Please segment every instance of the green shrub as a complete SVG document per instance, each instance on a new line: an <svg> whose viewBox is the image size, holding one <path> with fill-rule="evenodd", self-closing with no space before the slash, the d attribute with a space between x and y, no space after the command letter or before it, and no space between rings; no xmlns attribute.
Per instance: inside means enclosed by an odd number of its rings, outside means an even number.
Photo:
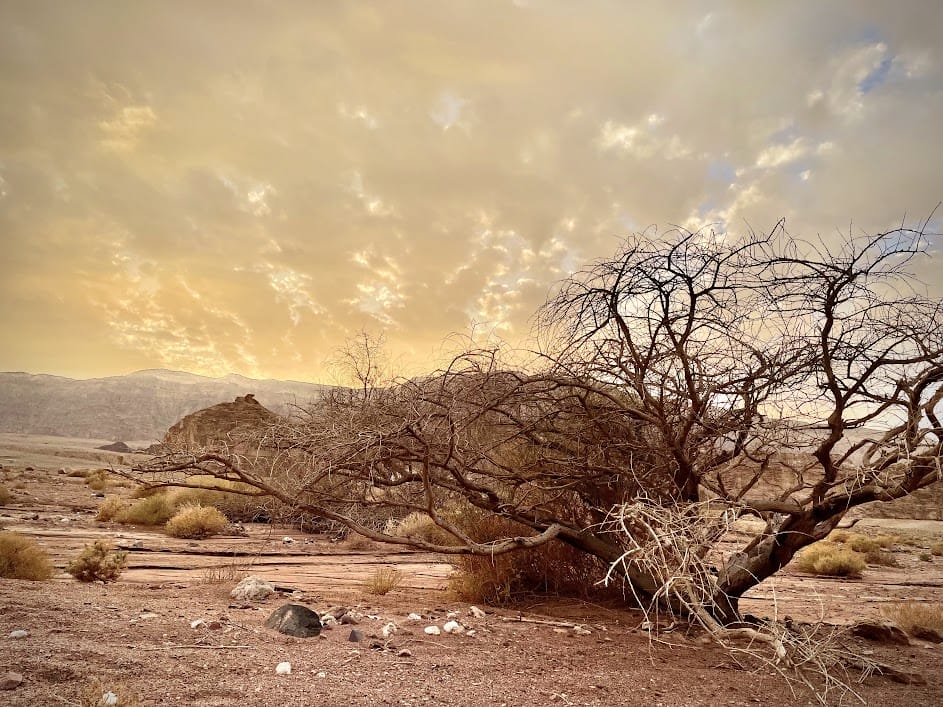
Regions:
<svg viewBox="0 0 943 707"><path fill-rule="evenodd" d="M21 579L39 581L46 580L53 576L54 570L46 552L33 540L17 533L10 531L2 531L0 535L0 577L8 579Z"/></svg>
<svg viewBox="0 0 943 707"><path fill-rule="evenodd" d="M114 550L112 545L108 541L98 540L84 548L80 555L67 566L67 572L80 581L85 582L101 581L105 582L114 581L120 576L127 564L127 552Z"/></svg>
<svg viewBox="0 0 943 707"><path fill-rule="evenodd" d="M180 538L207 538L224 530L229 522L225 515L213 506L186 505L167 521L165 528L169 535Z"/></svg>
<svg viewBox="0 0 943 707"><path fill-rule="evenodd" d="M100 505L95 518L96 521L105 522L115 520L127 508L123 498L112 496L105 499Z"/></svg>
<svg viewBox="0 0 943 707"><path fill-rule="evenodd" d="M864 556L860 553L840 546L828 541L820 541L804 549L794 565L800 570L808 573L827 576L860 577L867 564Z"/></svg>

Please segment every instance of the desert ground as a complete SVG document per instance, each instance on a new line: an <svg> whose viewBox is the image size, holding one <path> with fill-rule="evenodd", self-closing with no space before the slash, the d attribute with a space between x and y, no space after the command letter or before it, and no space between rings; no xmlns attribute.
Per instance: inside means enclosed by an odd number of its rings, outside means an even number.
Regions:
<svg viewBox="0 0 943 707"><path fill-rule="evenodd" d="M390 548L354 537L340 542L287 527L249 524L245 536L220 536L198 541L173 539L157 529L94 521L102 497L73 472L129 463L133 458L95 449L106 442L0 434L0 481L14 494L0 511L0 527L33 537L49 553L58 573L48 582L0 579L0 674L19 673L23 681L0 695L0 703L13 705L94 704L109 691L123 704L166 705L423 705L788 705L817 703L807 688L792 687L771 668L740 663L696 631L664 625L650 631L641 613L614 602L591 602L555 597L532 597L512 607L481 606L486 616L472 615L470 606L449 596L447 558ZM918 559L926 547L943 538L943 522L864 518L854 527L858 533L898 533L912 542L894 549L899 567L869 567L860 580L813 577L788 569L750 594L742 608L758 616L788 616L797 622L824 621L841 627L863 618L881 618L883 608L903 600L938 604L943 601L943 558ZM943 645L914 639L904 647L848 637L841 640L859 655L890 664L918 678L906 685L876 674L859 684L852 673L846 679L865 703L875 705L943 705L943 676L938 672ZM270 613L288 601L322 612L343 605L360 616L356 625L339 625L307 639L288 637L262 625ZM129 552L129 566L117 582L82 584L63 570L89 541L105 537ZM229 591L248 574L274 583L277 593L260 603L233 602ZM378 568L398 568L404 581L385 596L370 595L364 585ZM441 625L452 615L470 629L461 635L426 635L425 626ZM277 664L290 661L291 674L276 675ZM393 621L397 632L385 638L381 630ZM130 488L116 485L107 495L130 493ZM348 640L353 628L363 633L360 641ZM849 693L841 704L854 704L858 699Z"/></svg>

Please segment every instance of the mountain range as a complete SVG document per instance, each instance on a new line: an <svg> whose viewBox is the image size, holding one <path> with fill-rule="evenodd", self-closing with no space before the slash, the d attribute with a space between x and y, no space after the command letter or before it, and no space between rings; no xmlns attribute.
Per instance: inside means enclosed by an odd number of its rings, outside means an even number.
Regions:
<svg viewBox="0 0 943 707"><path fill-rule="evenodd" d="M276 412L283 412L293 405L304 405L318 398L328 386L295 381L259 380L234 374L213 378L178 371L150 369L125 375L90 379L74 379L50 375L18 372L0 372L0 432L50 435L120 441L152 442L161 439L170 427L183 417L198 410L251 393L262 405Z"/></svg>

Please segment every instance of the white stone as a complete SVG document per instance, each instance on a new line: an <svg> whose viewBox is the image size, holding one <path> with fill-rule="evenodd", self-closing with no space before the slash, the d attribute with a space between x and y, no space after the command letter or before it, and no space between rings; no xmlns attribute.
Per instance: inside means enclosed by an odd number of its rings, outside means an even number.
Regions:
<svg viewBox="0 0 943 707"><path fill-rule="evenodd" d="M422 620L422 616L418 614L414 613L410 613L407 618L412 621L418 621Z"/></svg>
<svg viewBox="0 0 943 707"><path fill-rule="evenodd" d="M289 536L284 536L282 539L283 544L290 544L294 542L293 538Z"/></svg>
<svg viewBox="0 0 943 707"><path fill-rule="evenodd" d="M438 626L434 625L424 627L424 633L431 635L440 635L441 632Z"/></svg>
<svg viewBox="0 0 943 707"><path fill-rule="evenodd" d="M487 616L486 612L476 606L473 605L469 607L469 612L476 618L481 619Z"/></svg>
<svg viewBox="0 0 943 707"><path fill-rule="evenodd" d="M190 622L191 629L196 629L204 625L205 625L205 621L202 619L198 619Z"/></svg>
<svg viewBox="0 0 943 707"><path fill-rule="evenodd" d="M381 632L384 638L388 639L396 633L398 629L397 625L393 622L389 622L382 628Z"/></svg>
<svg viewBox="0 0 943 707"><path fill-rule="evenodd" d="M451 611L446 615L447 620L455 620L459 618L459 613L455 611Z"/></svg>
<svg viewBox="0 0 943 707"><path fill-rule="evenodd" d="M447 622L443 625L443 629L446 633L453 634L459 634L464 633L465 629L461 624L456 621L452 620Z"/></svg>
<svg viewBox="0 0 943 707"><path fill-rule="evenodd" d="M328 614L320 617L322 626L329 627L333 627L339 624L334 616Z"/></svg>
<svg viewBox="0 0 943 707"><path fill-rule="evenodd" d="M118 697L114 692L108 691L103 693L100 700L100 704L104 706L110 707L118 704Z"/></svg>
<svg viewBox="0 0 943 707"><path fill-rule="evenodd" d="M317 678L322 679L326 678L327 676L327 672L325 671L319 671L316 675Z"/></svg>
<svg viewBox="0 0 943 707"><path fill-rule="evenodd" d="M14 630L9 634L9 638L14 639L21 639L27 637L30 633L26 630L19 629L21 630Z"/></svg>
<svg viewBox="0 0 943 707"><path fill-rule="evenodd" d="M291 673L291 662L281 662L276 666L275 670L276 674L281 675L287 675Z"/></svg>
<svg viewBox="0 0 943 707"><path fill-rule="evenodd" d="M250 576L245 578L237 584L230 594L231 598L235 600L246 601L261 601L274 593L275 589L273 585L269 582L254 576Z"/></svg>

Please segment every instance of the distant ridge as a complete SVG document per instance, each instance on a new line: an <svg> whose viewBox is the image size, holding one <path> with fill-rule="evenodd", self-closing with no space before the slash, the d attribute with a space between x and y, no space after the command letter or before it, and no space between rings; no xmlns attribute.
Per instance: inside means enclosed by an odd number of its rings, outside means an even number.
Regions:
<svg viewBox="0 0 943 707"><path fill-rule="evenodd" d="M0 372L0 432L51 435L120 441L159 441L174 423L190 413L252 393L262 405L276 412L284 412L290 405L303 405L317 399L328 386L294 381L258 380L234 374L216 378L165 369L148 369L124 375L81 380L51 375L19 372Z"/></svg>

